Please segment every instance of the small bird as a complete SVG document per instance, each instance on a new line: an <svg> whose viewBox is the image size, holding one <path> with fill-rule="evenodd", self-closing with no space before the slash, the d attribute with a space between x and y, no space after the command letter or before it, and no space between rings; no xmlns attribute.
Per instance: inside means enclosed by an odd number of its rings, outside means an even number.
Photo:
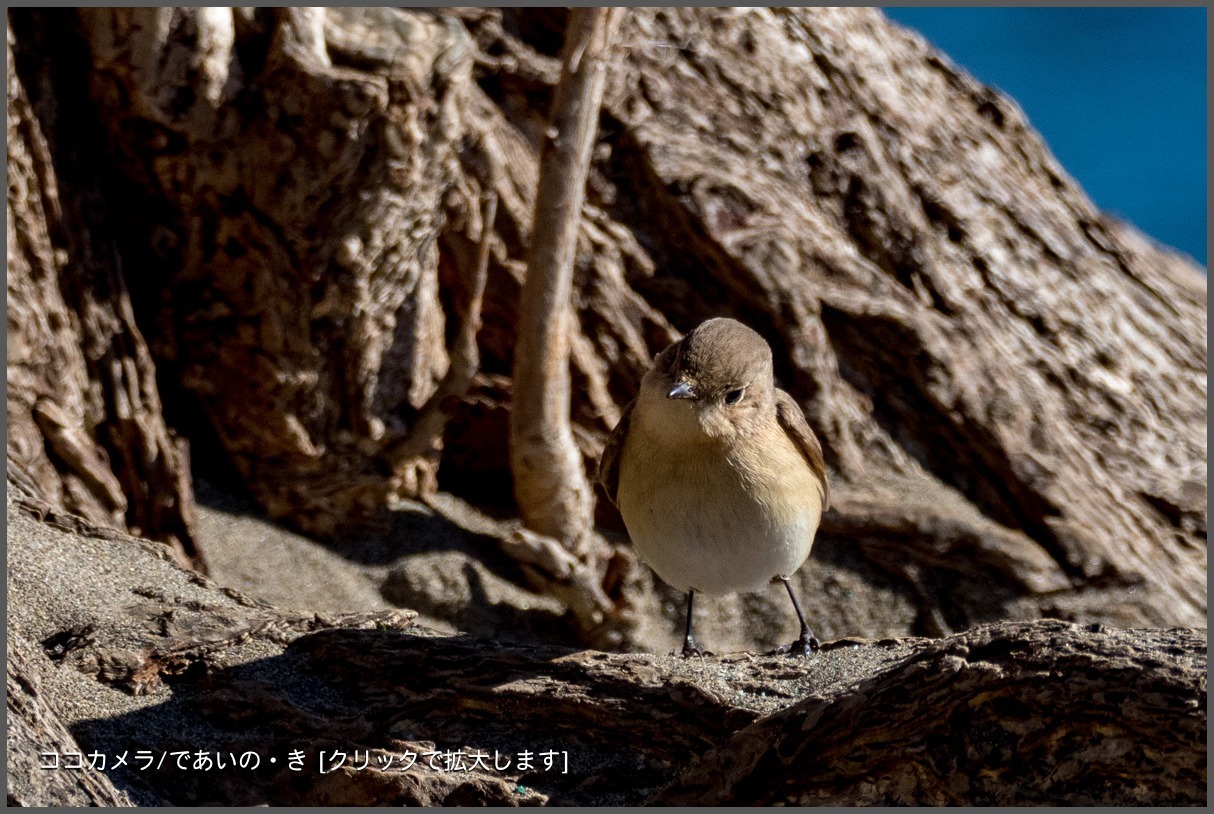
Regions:
<svg viewBox="0 0 1214 814"><path fill-rule="evenodd" d="M660 353L609 438L600 462L599 480L620 512L638 553L666 583L687 593L687 617L683 656L702 655L692 633L692 605L696 592L713 595L757 590L770 582L783 581L800 622L800 637L775 652L807 656L820 647L808 625L788 578L806 561L823 511L829 507L829 486L820 444L793 398L774 385L772 352L760 334L732 318L717 318L706 321Z"/></svg>

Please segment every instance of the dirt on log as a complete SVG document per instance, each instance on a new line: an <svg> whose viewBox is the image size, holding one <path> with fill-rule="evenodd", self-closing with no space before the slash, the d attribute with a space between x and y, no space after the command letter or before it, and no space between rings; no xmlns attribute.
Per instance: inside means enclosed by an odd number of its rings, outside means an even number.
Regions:
<svg viewBox="0 0 1214 814"><path fill-rule="evenodd" d="M9 488L9 802L69 803L354 805L731 803L742 804L1203 804L1206 800L1206 642L1204 632L1184 629L1120 630L1052 621L990 625L942 639L838 640L810 660L736 653L697 659L497 643L465 635L441 636L413 624L411 611L329 615L280 612L172 564L163 549L66 515ZM83 753L86 769L42 769L53 760L79 763Z"/></svg>

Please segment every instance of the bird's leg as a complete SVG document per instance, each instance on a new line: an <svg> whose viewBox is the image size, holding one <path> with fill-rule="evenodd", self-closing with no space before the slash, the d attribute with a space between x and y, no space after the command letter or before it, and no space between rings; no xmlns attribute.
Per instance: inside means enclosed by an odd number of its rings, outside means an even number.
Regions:
<svg viewBox="0 0 1214 814"><path fill-rule="evenodd" d="M693 618L692 613L694 593L694 589L689 589L688 593L685 638L681 654L684 658L692 656L703 656L705 654L695 642L692 631Z"/></svg>
<svg viewBox="0 0 1214 814"><path fill-rule="evenodd" d="M792 643L776 649L775 654L807 657L820 650L820 642L814 635L806 623L804 615L788 578L780 577L789 595L800 623L800 632L798 638Z"/></svg>

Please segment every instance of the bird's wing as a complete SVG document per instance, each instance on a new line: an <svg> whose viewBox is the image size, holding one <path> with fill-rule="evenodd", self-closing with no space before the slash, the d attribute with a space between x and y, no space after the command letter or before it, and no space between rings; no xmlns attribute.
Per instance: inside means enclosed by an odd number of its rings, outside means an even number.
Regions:
<svg viewBox="0 0 1214 814"><path fill-rule="evenodd" d="M829 484L821 445L806 420L802 410L792 397L783 390L776 388L775 393L776 412L778 423L801 453L820 482L823 501L823 511L829 508Z"/></svg>
<svg viewBox="0 0 1214 814"><path fill-rule="evenodd" d="M619 467L625 440L628 433L632 412L636 403L635 397L624 409L618 422L608 439L601 457L598 474L598 480L603 486L612 503L618 505L617 496L619 477Z"/></svg>

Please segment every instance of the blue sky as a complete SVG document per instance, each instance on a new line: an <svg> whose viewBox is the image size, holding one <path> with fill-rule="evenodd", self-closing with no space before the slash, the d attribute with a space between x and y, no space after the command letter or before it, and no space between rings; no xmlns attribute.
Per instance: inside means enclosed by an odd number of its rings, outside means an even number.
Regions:
<svg viewBox="0 0 1214 814"><path fill-rule="evenodd" d="M883 9L896 22L916 29L970 73L1015 99L1065 168L1101 208L1132 223L1157 240L1187 253L1204 266L1207 262L1207 193L1206 8L897 8Z"/></svg>

